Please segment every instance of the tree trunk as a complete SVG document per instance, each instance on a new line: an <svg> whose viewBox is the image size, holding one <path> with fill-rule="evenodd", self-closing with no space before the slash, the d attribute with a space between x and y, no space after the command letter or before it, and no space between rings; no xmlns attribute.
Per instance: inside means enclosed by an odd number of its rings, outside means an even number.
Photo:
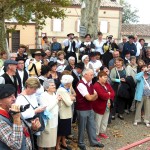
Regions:
<svg viewBox="0 0 150 150"><path fill-rule="evenodd" d="M91 35L94 40L97 36L98 28L98 17L99 13L100 5L101 0L83 0L84 3L85 1L85 8L82 8L81 11L81 26L82 26L86 27L87 31L88 34L92 34Z"/></svg>
<svg viewBox="0 0 150 150"><path fill-rule="evenodd" d="M0 52L4 51L8 53L9 53L7 43L8 45L6 35L5 21L3 14L3 11L0 10Z"/></svg>

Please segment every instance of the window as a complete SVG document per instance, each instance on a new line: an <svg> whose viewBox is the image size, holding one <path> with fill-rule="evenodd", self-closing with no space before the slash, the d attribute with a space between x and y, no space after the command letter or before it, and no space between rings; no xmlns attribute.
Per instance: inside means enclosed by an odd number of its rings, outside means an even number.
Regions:
<svg viewBox="0 0 150 150"><path fill-rule="evenodd" d="M100 31L103 33L108 33L108 22L106 21L101 21L100 24Z"/></svg>
<svg viewBox="0 0 150 150"><path fill-rule="evenodd" d="M62 23L61 19L53 19L53 31L57 32L61 32L62 28Z"/></svg>

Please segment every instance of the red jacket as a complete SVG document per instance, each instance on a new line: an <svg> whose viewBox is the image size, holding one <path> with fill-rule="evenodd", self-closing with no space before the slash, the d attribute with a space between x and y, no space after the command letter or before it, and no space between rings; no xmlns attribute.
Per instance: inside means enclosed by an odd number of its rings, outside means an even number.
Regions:
<svg viewBox="0 0 150 150"><path fill-rule="evenodd" d="M94 84L94 88L98 95L98 99L93 102L92 105L94 111L99 114L103 115L105 112L107 104L108 99L109 99L113 100L114 98L115 93L114 92L110 84L106 83L105 86L107 87L107 91L99 82L97 82ZM110 95L107 93L110 92Z"/></svg>

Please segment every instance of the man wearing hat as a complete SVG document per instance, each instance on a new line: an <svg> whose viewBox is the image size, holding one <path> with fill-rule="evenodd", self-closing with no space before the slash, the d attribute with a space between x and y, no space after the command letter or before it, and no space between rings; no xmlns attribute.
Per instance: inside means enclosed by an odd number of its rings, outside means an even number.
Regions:
<svg viewBox="0 0 150 150"><path fill-rule="evenodd" d="M33 58L35 58L30 60L28 68L30 78L31 77L36 77L40 76L41 72L40 74L41 71L42 61L41 62L42 56L41 58L42 54L41 51L37 50L39 51L35 51L32 55Z"/></svg>
<svg viewBox="0 0 150 150"><path fill-rule="evenodd" d="M24 88L25 84L25 82L28 78L28 74L26 70L25 69L25 63L23 62L25 62L24 58L20 58L22 57L18 58L20 57L16 58L17 63L18 62L17 66L16 77L17 77L20 90L21 93Z"/></svg>
<svg viewBox="0 0 150 150"><path fill-rule="evenodd" d="M127 38L129 38L129 41L126 42L123 47L122 58L124 59L125 58L125 54L128 52L129 52L131 56L136 56L137 50L137 49L134 43L133 44L134 40L134 36L132 35L131 35Z"/></svg>
<svg viewBox="0 0 150 150"><path fill-rule="evenodd" d="M37 131L40 127L41 125L38 118L31 122L31 129L30 129L27 125L23 118L21 118L20 110L20 106L15 104L15 95L14 97L15 90L14 86L10 84L0 84L0 130L0 149L3 150L32 150L32 148L34 149L32 145L34 143L30 140L32 140L32 136L31 131L32 128L33 131ZM11 113L10 111L11 109Z"/></svg>
<svg viewBox="0 0 150 150"><path fill-rule="evenodd" d="M15 96L17 96L17 92L19 92L18 81L16 75L17 63L18 65L17 61L13 60L6 60L4 63L5 71L6 71L0 78L0 84L12 84L15 88L16 89Z"/></svg>
<svg viewBox="0 0 150 150"><path fill-rule="evenodd" d="M65 47L64 51L66 54L66 59L67 61L70 56L76 57L75 58L75 62L77 63L76 51L78 47L79 49L80 45L80 41L74 41L74 34L72 33L68 33L70 34L67 34L68 39L65 39L63 42L63 43Z"/></svg>

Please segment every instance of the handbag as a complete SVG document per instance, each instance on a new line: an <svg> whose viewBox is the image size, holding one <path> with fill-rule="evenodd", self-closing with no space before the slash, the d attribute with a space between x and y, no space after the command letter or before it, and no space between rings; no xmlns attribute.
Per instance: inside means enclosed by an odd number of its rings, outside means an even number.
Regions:
<svg viewBox="0 0 150 150"><path fill-rule="evenodd" d="M26 119L26 121L30 122L31 124L31 121L37 118L39 118L39 123L40 121L41 127L36 131L38 132L39 131L43 131L45 129L45 125L44 120L42 116L42 114L43 112L39 113L37 113L34 117ZM36 107L33 107L33 106L24 95L20 94L21 95L26 99L33 109L36 109Z"/></svg>

